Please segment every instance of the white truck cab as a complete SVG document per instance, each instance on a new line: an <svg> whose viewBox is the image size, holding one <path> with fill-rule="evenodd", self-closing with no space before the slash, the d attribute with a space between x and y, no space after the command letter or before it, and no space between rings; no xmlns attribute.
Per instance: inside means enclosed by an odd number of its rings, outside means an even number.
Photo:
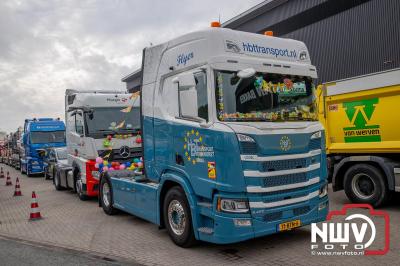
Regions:
<svg viewBox="0 0 400 266"><path fill-rule="evenodd" d="M65 187L75 189L79 196L83 201L88 196L97 196L98 192L98 173L95 167L95 158L100 157L105 158L110 161L126 162L141 156L142 152L140 143L137 143L136 138L140 137L140 113L139 106L141 98L137 95L119 91L88 91L66 90L65 99L66 130L68 161L70 168L64 173L62 173L56 178L60 178L59 183Z"/></svg>

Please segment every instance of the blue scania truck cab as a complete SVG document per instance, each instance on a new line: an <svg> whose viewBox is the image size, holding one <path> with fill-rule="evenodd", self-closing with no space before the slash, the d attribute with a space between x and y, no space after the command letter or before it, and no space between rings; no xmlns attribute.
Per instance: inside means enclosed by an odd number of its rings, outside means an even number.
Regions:
<svg viewBox="0 0 400 266"><path fill-rule="evenodd" d="M66 146L65 127L64 122L59 119L46 118L35 119L26 119L24 125L24 130L22 138L21 165L20 171L27 174L27 176L31 176L35 174L40 174L44 173L44 166L43 156L40 155L40 151L45 150L51 147L62 147Z"/></svg>
<svg viewBox="0 0 400 266"><path fill-rule="evenodd" d="M166 228L172 240L179 246L188 247L198 240L221 244L237 242L263 236L325 220L328 209L326 157L324 149L324 129L318 121L313 96L314 86L313 81L317 76L316 68L311 64L308 51L304 43L294 40L221 28L211 28L187 34L165 43L147 48L143 52L141 96L141 112L144 168L143 172L121 171L109 171L101 174L99 203L107 214L112 214L119 209Z"/></svg>

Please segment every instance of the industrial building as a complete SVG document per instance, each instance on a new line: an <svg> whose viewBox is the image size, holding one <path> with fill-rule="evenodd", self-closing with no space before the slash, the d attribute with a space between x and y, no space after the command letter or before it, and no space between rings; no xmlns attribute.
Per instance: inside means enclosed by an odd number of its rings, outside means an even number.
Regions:
<svg viewBox="0 0 400 266"><path fill-rule="evenodd" d="M260 33L270 30L274 32L274 36L299 40L305 42L309 50L312 62L317 67L319 79L317 83L332 81L400 67L400 32L399 28L400 16L400 1L396 0L267 0L222 24L222 27L249 32ZM126 83L128 91L135 91L139 89L141 72L138 70L122 79Z"/></svg>

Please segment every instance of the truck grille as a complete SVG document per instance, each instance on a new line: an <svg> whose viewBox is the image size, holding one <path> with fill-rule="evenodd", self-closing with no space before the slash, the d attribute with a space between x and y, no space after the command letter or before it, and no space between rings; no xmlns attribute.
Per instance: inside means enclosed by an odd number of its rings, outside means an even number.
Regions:
<svg viewBox="0 0 400 266"><path fill-rule="evenodd" d="M305 158L299 158L301 159L296 159L277 161L271 161L263 162L262 165L262 171L266 172L269 171L277 171L291 169L299 168L303 168L308 166L307 159Z"/></svg>
<svg viewBox="0 0 400 266"><path fill-rule="evenodd" d="M266 222L270 222L275 221L282 219L283 215L283 213L282 211L279 211L270 213L264 215L264 219ZM300 207L293 209L293 216L290 217L296 216L299 216L307 213L312 209L308 206L303 206L301 207Z"/></svg>
<svg viewBox="0 0 400 266"><path fill-rule="evenodd" d="M129 148L130 153L128 157L125 158L121 156L120 151L119 149L113 149L111 154L109 158L107 159L110 161L129 161L135 158L141 157L142 155L142 148L140 147L136 147L138 148ZM98 152L100 157L103 157L107 155L109 151L107 150L99 150Z"/></svg>
<svg viewBox="0 0 400 266"><path fill-rule="evenodd" d="M280 220L282 217L283 212L281 211L276 212L270 213L265 215L264 218L267 222L278 220Z"/></svg>
<svg viewBox="0 0 400 266"><path fill-rule="evenodd" d="M321 140L319 137L318 139L314 139L310 140L309 145L309 150L313 150L320 149L321 147Z"/></svg>
<svg viewBox="0 0 400 266"><path fill-rule="evenodd" d="M256 143L254 142L240 142L240 148L241 154L257 154L258 152L258 148Z"/></svg>
<svg viewBox="0 0 400 266"><path fill-rule="evenodd" d="M309 212L310 211L310 207L308 206L302 206L304 207L299 207L294 209L293 212L294 215L297 216L302 215Z"/></svg>
<svg viewBox="0 0 400 266"><path fill-rule="evenodd" d="M305 173L300 173L298 174L291 174L282 176L278 176L268 177L264 179L264 186L266 187L270 187L279 186L297 183L303 182L307 181L307 177Z"/></svg>

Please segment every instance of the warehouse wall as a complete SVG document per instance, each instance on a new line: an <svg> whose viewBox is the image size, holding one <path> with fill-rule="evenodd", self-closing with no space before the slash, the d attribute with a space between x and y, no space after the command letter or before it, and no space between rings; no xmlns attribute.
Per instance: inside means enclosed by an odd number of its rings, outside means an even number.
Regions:
<svg viewBox="0 0 400 266"><path fill-rule="evenodd" d="M396 0L372 0L305 27L281 36L284 37L297 39L305 42L309 49L313 64L316 65L319 75L319 81L323 82L341 79L370 73L400 67L400 1Z"/></svg>
<svg viewBox="0 0 400 266"><path fill-rule="evenodd" d="M273 30L275 36L291 38L303 41L308 46L313 64L317 67L320 82L326 82L400 67L400 0L395 0L273 0L243 17L235 18L223 24L224 27L245 31L261 33L267 30Z"/></svg>

